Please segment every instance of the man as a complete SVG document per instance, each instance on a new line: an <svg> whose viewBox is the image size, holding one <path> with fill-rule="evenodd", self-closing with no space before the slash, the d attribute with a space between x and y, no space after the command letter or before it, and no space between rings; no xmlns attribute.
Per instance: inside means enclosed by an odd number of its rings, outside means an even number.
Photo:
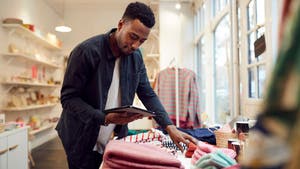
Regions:
<svg viewBox="0 0 300 169"><path fill-rule="evenodd" d="M183 150L179 143L181 142L187 144L191 141L196 143L196 140L190 136L177 130L168 117L168 116L157 96L153 91L148 80L145 67L139 47L147 38L151 29L155 23L154 15L151 9L143 3L135 2L128 5L122 18L119 22L117 28L112 30L105 34L98 35L83 42L73 49L70 55L61 92L61 101L63 109L60 120L56 128L61 139L66 153L69 166L70 169L98 169L102 161L102 157L105 146L109 140L113 130L119 138L126 136L128 131L127 123L140 118L142 116L123 113L113 113L105 114L102 110L132 104L136 93L147 109L156 112L156 117L154 118L159 125L166 130L176 145Z"/></svg>

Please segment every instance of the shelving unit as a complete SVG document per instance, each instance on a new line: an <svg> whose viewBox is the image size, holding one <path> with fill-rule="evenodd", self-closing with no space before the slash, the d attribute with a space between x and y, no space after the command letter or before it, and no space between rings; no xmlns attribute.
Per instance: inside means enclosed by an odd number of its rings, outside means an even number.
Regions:
<svg viewBox="0 0 300 169"><path fill-rule="evenodd" d="M54 50L60 50L61 48L51 43L45 39L45 38L38 34L33 32L19 24L2 24L3 27L6 28L10 29L15 32L27 37L33 40L38 42L40 44L49 49Z"/></svg>
<svg viewBox="0 0 300 169"><path fill-rule="evenodd" d="M55 126L52 124L48 124L46 125L45 125L41 127L40 128L35 130L32 130L28 133L31 135L35 135L44 131L49 130L47 129L51 129Z"/></svg>
<svg viewBox="0 0 300 169"><path fill-rule="evenodd" d="M61 110L58 100L59 90L61 86L59 83L61 82L63 74L63 58L59 57L61 53L61 48L54 44L59 44L59 40L53 35L47 36L43 34L37 29L35 33L19 24L2 24L3 29L2 30L7 33L7 50L4 48L0 49L0 58L2 65L2 72L0 72L0 94L2 94L4 99L0 100L0 112L5 114L7 120L12 121L19 119L23 119L25 124L29 123L34 128L35 123L31 124L30 121L33 117L38 120L37 123L45 120L59 117ZM29 135L33 136L29 141L30 149L34 148L44 143L58 135L53 129L55 123L51 123L43 125L39 129L29 131ZM21 99L21 104L15 104L20 102Z"/></svg>
<svg viewBox="0 0 300 169"><path fill-rule="evenodd" d="M37 59L27 55L15 53L0 53L1 55L9 57L9 59L15 58L16 59L22 59L28 61L32 61L30 62L36 63L41 65L46 66L50 68L55 68L57 69L62 67L60 66L59 66L53 63L49 63L49 62Z"/></svg>
<svg viewBox="0 0 300 169"><path fill-rule="evenodd" d="M58 103L50 103L52 104L37 105L22 107L15 107L5 108L1 108L0 110L5 111L11 111L9 112L16 111L24 111L38 109L52 107L56 106Z"/></svg>
<svg viewBox="0 0 300 169"><path fill-rule="evenodd" d="M15 82L5 81L0 83L3 85L7 85L16 86L25 86L40 87L60 87L60 85L48 84L40 83L36 83L20 82Z"/></svg>

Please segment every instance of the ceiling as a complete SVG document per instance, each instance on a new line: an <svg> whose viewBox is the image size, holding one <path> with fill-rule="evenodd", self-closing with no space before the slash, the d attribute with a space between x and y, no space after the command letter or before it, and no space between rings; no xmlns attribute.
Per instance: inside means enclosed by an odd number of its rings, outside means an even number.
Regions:
<svg viewBox="0 0 300 169"><path fill-rule="evenodd" d="M134 0L44 0L58 15L62 16L63 14L64 9L66 10L67 8L79 6L99 6L114 5L127 4L131 2L134 2ZM139 0L139 2L143 2L147 4L153 3L154 2L158 2L158 0Z"/></svg>
<svg viewBox="0 0 300 169"><path fill-rule="evenodd" d="M135 2L137 0L44 0L58 15L63 16L64 10L70 7L83 6L99 6L114 5L127 4L131 2ZM194 0L139 0L137 1L142 2L150 5L151 4L156 4L160 1L175 2L181 1L179 2L191 2Z"/></svg>

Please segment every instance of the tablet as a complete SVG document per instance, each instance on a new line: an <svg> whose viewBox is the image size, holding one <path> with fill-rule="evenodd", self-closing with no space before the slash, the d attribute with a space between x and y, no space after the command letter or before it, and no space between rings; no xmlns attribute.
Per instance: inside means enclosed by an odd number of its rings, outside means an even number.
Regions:
<svg viewBox="0 0 300 169"><path fill-rule="evenodd" d="M140 108L130 105L126 105L128 106L123 106L115 108L109 109L104 110L105 113L119 112L123 113L121 112L136 113L141 114L146 117L153 116L155 116L155 112L154 112Z"/></svg>

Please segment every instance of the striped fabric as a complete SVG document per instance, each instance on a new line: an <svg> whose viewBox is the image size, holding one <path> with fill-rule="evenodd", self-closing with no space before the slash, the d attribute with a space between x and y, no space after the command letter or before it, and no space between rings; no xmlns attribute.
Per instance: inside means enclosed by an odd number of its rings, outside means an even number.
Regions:
<svg viewBox="0 0 300 169"><path fill-rule="evenodd" d="M165 135L167 136L162 140L162 146L166 148L178 151L180 150L172 140L169 135ZM184 150L187 150L187 148L186 144L184 144L180 142L179 144L182 146Z"/></svg>
<svg viewBox="0 0 300 169"><path fill-rule="evenodd" d="M134 135L127 136L121 139L127 142L140 143L150 142L154 141L158 141L162 142L165 138L166 140L166 135L162 133L164 132L161 131L153 128L147 132L143 133L141 133Z"/></svg>
<svg viewBox="0 0 300 169"><path fill-rule="evenodd" d="M201 126L200 115L200 108L198 88L196 74L192 71L188 69L184 68L179 68L178 71L179 103L179 116L180 128L197 128ZM155 92L156 92L174 124L176 124L176 88L175 90L176 84L176 79L175 75L176 71L175 68L167 68L158 73L154 84L154 88Z"/></svg>

